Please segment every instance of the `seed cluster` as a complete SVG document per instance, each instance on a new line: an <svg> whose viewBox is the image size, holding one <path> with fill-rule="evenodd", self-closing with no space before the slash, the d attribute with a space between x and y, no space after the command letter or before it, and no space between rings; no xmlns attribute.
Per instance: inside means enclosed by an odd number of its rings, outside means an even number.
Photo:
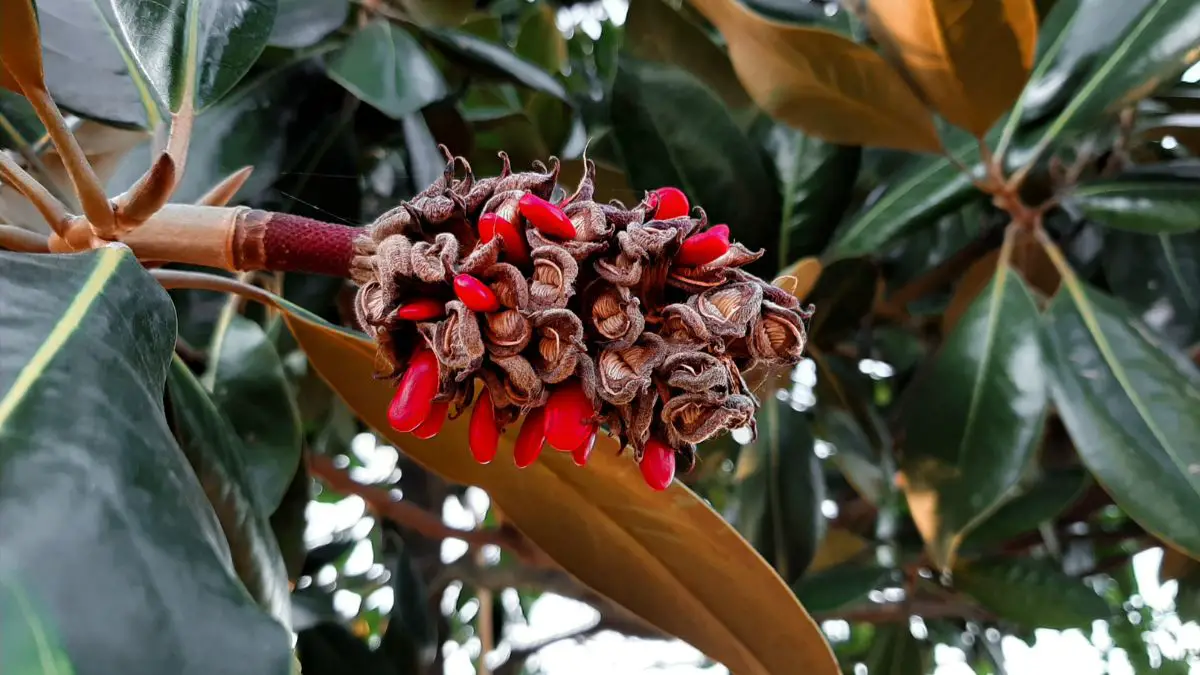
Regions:
<svg viewBox="0 0 1200 675"><path fill-rule="evenodd" d="M398 382L388 419L394 429L427 439L436 435L446 420L470 409L469 448L480 463L493 461L502 429L523 417L513 455L517 467L530 466L547 444L585 466L601 426L633 451L648 485L661 491L671 483L678 465L686 472L695 464L696 445L724 431L754 425L758 403L742 375L751 369L795 365L806 343L805 321L811 314L791 294L741 269L763 255L732 241L727 225L709 226L705 213L675 187L652 191L635 207L593 201L595 164L585 159L585 173L574 193L552 202L559 171L557 158L528 172L512 172L506 155L502 175L476 180L465 160L448 154L444 176L411 200L380 216L357 242L353 272L358 322L378 344L384 375ZM475 401L476 380L485 385Z"/></svg>

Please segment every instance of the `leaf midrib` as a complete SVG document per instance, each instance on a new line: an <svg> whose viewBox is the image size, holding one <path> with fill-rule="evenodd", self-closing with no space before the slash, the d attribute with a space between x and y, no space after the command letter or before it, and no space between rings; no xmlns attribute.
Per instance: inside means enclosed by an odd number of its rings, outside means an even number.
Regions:
<svg viewBox="0 0 1200 675"><path fill-rule="evenodd" d="M81 326L89 310L102 293L122 262L125 252L115 249L104 249L98 254L94 267L41 345L18 375L10 389L0 400L0 430L29 393L36 382L45 372L55 357L61 352L72 336Z"/></svg>
<svg viewBox="0 0 1200 675"><path fill-rule="evenodd" d="M1133 388L1127 374L1117 358L1100 328L1092 307L1079 283L1078 279L1072 276L1064 276L1063 280L1085 325L1106 365L1147 428L1183 476L1188 476L1187 463L1183 462L1174 448L1149 414L1145 404ZM1190 480L1186 483L1191 487L1193 492L1200 495L1200 491Z"/></svg>

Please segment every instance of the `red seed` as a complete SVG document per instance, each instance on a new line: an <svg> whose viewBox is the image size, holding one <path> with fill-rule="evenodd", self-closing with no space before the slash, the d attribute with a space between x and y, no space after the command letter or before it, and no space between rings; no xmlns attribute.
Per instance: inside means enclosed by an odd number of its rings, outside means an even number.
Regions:
<svg viewBox="0 0 1200 675"><path fill-rule="evenodd" d="M690 267L703 265L713 261L728 252L730 245L728 237L728 228L724 226L718 226L704 232L693 235L684 240L674 260L675 265Z"/></svg>
<svg viewBox="0 0 1200 675"><path fill-rule="evenodd" d="M442 301L430 298L422 298L404 304L398 307L395 313L396 318L411 321L425 321L444 316L444 305Z"/></svg>
<svg viewBox="0 0 1200 675"><path fill-rule="evenodd" d="M496 226L498 222L506 222L503 217L496 213L488 213L480 216L478 223L478 230L481 242L486 244L494 238L496 231Z"/></svg>
<svg viewBox="0 0 1200 675"><path fill-rule="evenodd" d="M650 439L645 446L640 466L644 480L653 490L660 491L667 489L673 480L675 472L675 453L673 449L656 439Z"/></svg>
<svg viewBox="0 0 1200 675"><path fill-rule="evenodd" d="M559 451L570 452L582 445L594 428L592 420L595 410L585 394L581 383L576 379L572 379L559 386L551 393L545 406L545 427L546 439L550 446Z"/></svg>
<svg viewBox="0 0 1200 675"><path fill-rule="evenodd" d="M667 220L688 215L690 207L687 197L681 190L673 187L664 187L653 191L657 198L657 203L654 220Z"/></svg>
<svg viewBox="0 0 1200 675"><path fill-rule="evenodd" d="M455 277L453 284L455 293L468 309L475 312L494 312L500 308L500 302L496 296L482 281L468 274L460 274Z"/></svg>
<svg viewBox="0 0 1200 675"><path fill-rule="evenodd" d="M572 457L575 464L581 467L585 466L594 448L598 433L598 428L593 426L591 431L584 443L572 451Z"/></svg>
<svg viewBox="0 0 1200 675"><path fill-rule="evenodd" d="M519 209L521 214L537 229L543 233L561 239L574 239L577 233L574 226L561 208L531 193L526 193L519 201Z"/></svg>
<svg viewBox="0 0 1200 675"><path fill-rule="evenodd" d="M544 426L545 408L538 408L528 414L518 434L514 449L514 463L519 468L525 468L533 464L541 453L545 443L545 430Z"/></svg>
<svg viewBox="0 0 1200 675"><path fill-rule="evenodd" d="M519 228L512 222L501 220L495 224L496 232L501 238L502 248L507 259L514 264L522 265L530 262L528 246Z"/></svg>
<svg viewBox="0 0 1200 675"><path fill-rule="evenodd" d="M484 388L474 407L469 423L469 447L475 459L481 464L489 464L494 458L497 451L499 436L499 429L496 423L494 408L488 390Z"/></svg>
<svg viewBox="0 0 1200 675"><path fill-rule="evenodd" d="M438 364L435 354L430 350L421 348L411 359L389 407L388 414L389 424L396 430L402 432L410 432L422 424L429 416L432 406L432 399L436 395L439 383Z"/></svg>
<svg viewBox="0 0 1200 675"><path fill-rule="evenodd" d="M449 406L449 402L434 402L431 407L427 417L412 433L416 438L425 440L433 438L439 433L446 420Z"/></svg>

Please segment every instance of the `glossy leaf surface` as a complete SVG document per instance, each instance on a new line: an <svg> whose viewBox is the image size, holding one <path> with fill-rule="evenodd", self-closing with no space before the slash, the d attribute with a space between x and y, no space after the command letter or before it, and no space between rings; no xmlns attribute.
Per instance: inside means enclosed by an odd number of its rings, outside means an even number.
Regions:
<svg viewBox="0 0 1200 675"><path fill-rule="evenodd" d="M901 464L903 484L913 518L926 542L932 561L943 570L950 567L963 536L1002 503L1019 480L1041 437L1047 401L1045 370L1038 337L1039 313L1020 276L1003 263L989 284L969 308L937 354L929 371L918 380L904 411L905 450Z"/></svg>
<svg viewBox="0 0 1200 675"><path fill-rule="evenodd" d="M246 74L265 46L271 32L277 8L276 0L166 0L151 2L136 0L111 0L117 22L139 68L145 74L158 98L170 111L176 112L187 106L199 111L221 98Z"/></svg>
<svg viewBox="0 0 1200 675"><path fill-rule="evenodd" d="M1037 19L1032 0L1004 0L1000 2L973 2L969 0L874 0L868 6L869 23L873 32L916 83L924 96L948 121L982 137L1021 93L1033 62L1037 33Z"/></svg>
<svg viewBox="0 0 1200 675"><path fill-rule="evenodd" d="M268 520L268 514L250 480L250 468L258 464L197 379L177 356L172 361L167 379L175 435L213 506L231 550L235 570L251 595L280 623L290 628L290 606L288 580L283 559Z"/></svg>
<svg viewBox="0 0 1200 675"><path fill-rule="evenodd" d="M281 675L289 673L290 649L287 631L258 607L235 576L228 544L198 479L172 437L164 415L162 394L175 336L175 318L168 296L126 249L106 248L75 255L25 255L0 252L0 291L6 299L0 315L0 468L0 546L5 551L4 582L43 603L45 620L57 628L63 650L79 674L142 671L207 674L215 668ZM201 634L222 634L220 651ZM161 639L130 642L131 632ZM70 399L70 423L65 425L63 400Z"/></svg>
<svg viewBox="0 0 1200 675"><path fill-rule="evenodd" d="M1193 556L1200 554L1200 525L1188 515L1200 506L1200 449L1193 440L1200 437L1200 375L1195 365L1176 355L1132 318L1125 306L1073 278L1067 279L1047 311L1045 331L1054 402L1085 465L1125 511L1143 527Z"/></svg>
<svg viewBox="0 0 1200 675"><path fill-rule="evenodd" d="M810 563L824 534L826 520L820 509L825 497L825 483L820 460L813 451L813 436L803 416L781 403L776 396L770 395L764 401L758 417L758 439L740 449L736 474L739 510L735 525L741 533L789 583L798 580Z"/></svg>
<svg viewBox="0 0 1200 675"><path fill-rule="evenodd" d="M331 58L327 71L330 77L360 99L391 117L399 119L436 101L447 94L446 85L441 74L417 41L405 30L385 20L377 20L358 31L340 52Z"/></svg>

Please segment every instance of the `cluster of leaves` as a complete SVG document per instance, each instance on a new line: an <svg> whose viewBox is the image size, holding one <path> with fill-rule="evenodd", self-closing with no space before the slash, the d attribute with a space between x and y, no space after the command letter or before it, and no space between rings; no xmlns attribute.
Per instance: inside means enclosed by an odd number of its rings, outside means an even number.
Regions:
<svg viewBox="0 0 1200 675"><path fill-rule="evenodd" d="M961 647L981 673L998 670L995 635L1031 636L1034 628L1087 627L1102 618L1135 664L1161 659L1140 635L1159 624L1141 605L1128 571L1131 555L1164 542L1183 552L1162 574L1180 582L1179 613L1195 611L1200 533L1190 515L1200 510L1200 378L1195 365L1200 329L1200 87L1178 80L1200 47L1200 3L1195 0L1048 0L975 3L957 31L898 19L905 12L952 13L951 1L837 3L633 0L624 20L560 27L557 2L278 0L159 3L37 0L47 84L58 105L85 120L74 131L111 192L126 189L149 164L154 133L173 112L197 110L188 167L175 199L194 200L231 171L255 166L236 202L328 220L364 224L435 180L445 164L436 144L468 158L479 176L498 172L500 149L520 168L553 155L564 158L564 184L578 181L583 150L600 165L597 198L636 202L646 189L675 184L749 248L769 250L753 272L794 276L795 293L816 304L808 359L787 381L768 384L755 444L714 443L688 482L767 559L813 616L849 620L850 632L832 643L844 669L865 662L870 672L927 673L934 643ZM154 669L181 673L217 657L194 626L220 626L220 658L253 672L283 672L291 663L282 624L300 632L298 653L305 672L438 672L447 640L495 645L524 612L489 600L490 591L519 586L524 608L541 588L570 593L506 550L498 562L442 563L438 541L386 522L387 508L364 496L385 523L305 544L310 502L338 502L353 481L316 489L301 456L364 458L351 447L360 432L387 426L364 412L374 396L368 344L343 331L353 290L340 280L294 275L257 278L281 297L265 310L204 291L173 291L169 300L125 252L106 249L72 259L0 255L0 344L0 521L24 523L1 534L0 621L0 671L38 654L2 648L37 624L21 619L44 602L76 670ZM650 520L643 491L617 492L616 467L571 492L553 487L553 468L518 474L443 459L468 453L398 438L400 475L371 481L436 514L468 484L484 485L514 523L578 577L656 625L725 655L748 649L761 673L794 655L754 651L773 616L737 616L774 589L756 577L727 589L740 557L694 520ZM0 88L0 141L57 193L71 187L28 102ZM139 626L166 639L125 652L130 663L89 663L87 644L127 642ZM352 618L331 611L334 589L365 595L390 586L392 611L368 604ZM0 219L34 229L45 227L22 197L3 186ZM997 169L1024 173L1018 204L986 192ZM381 564L329 575L364 544ZM1037 228L1004 229L1048 199ZM193 47L148 60L168 34ZM458 605L436 612L447 581L457 579ZM702 614L697 628L671 622L670 609ZM917 46L945 44L930 67ZM909 615L924 617L925 637L909 631ZM8 570L37 570L33 578L8 579ZM589 529L620 535L597 544ZM65 398L77 423L61 424ZM820 660L823 645L798 647Z"/></svg>

